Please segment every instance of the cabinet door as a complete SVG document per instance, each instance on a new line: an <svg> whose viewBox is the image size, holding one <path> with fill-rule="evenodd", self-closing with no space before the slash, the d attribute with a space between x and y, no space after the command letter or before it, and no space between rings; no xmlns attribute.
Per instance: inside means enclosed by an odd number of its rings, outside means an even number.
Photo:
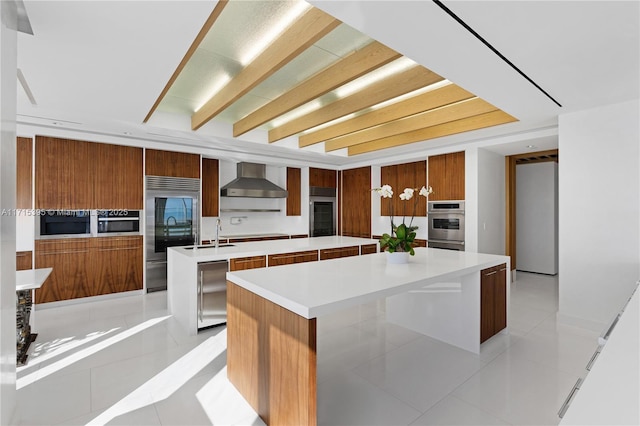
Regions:
<svg viewBox="0 0 640 426"><path fill-rule="evenodd" d="M122 209L139 210L143 209L143 152L141 148L98 143L91 143L89 147L89 158L93 197L92 208L101 209Z"/></svg>
<svg viewBox="0 0 640 426"><path fill-rule="evenodd" d="M494 267L481 270L481 310L480 333L480 341L481 343L485 341L495 334L495 313L496 307L495 303L496 295L496 277L497 271L495 267Z"/></svg>
<svg viewBox="0 0 640 426"><path fill-rule="evenodd" d="M324 260L340 258L344 257L357 256L359 255L359 246L353 246L351 247L344 247L340 248L324 249L320 250L320 260Z"/></svg>
<svg viewBox="0 0 640 426"><path fill-rule="evenodd" d="M53 267L53 270L41 288L36 290L36 303L41 303L58 301L84 297L93 295L91 289L88 267L90 260L89 252L90 252L89 239L57 239L35 241L35 268Z"/></svg>
<svg viewBox="0 0 640 426"><path fill-rule="evenodd" d="M507 286L507 267L505 263L497 267L496 281L495 286L495 303L496 307L495 312L495 331L496 333L507 327Z"/></svg>
<svg viewBox="0 0 640 426"><path fill-rule="evenodd" d="M428 184L433 188L434 192L429 197L429 201L433 201L450 200L446 183L447 179L446 166L446 155L438 155L428 157Z"/></svg>
<svg viewBox="0 0 640 426"><path fill-rule="evenodd" d="M447 154L446 155L446 169L447 189L450 200L465 200L465 151Z"/></svg>
<svg viewBox="0 0 640 426"><path fill-rule="evenodd" d="M89 276L91 280L91 296L138 290L143 288L142 236L128 236L126 237L116 237L92 238L91 245Z"/></svg>
<svg viewBox="0 0 640 426"><path fill-rule="evenodd" d="M268 256L268 267L293 264L297 263L301 263L318 260L318 251L314 250L309 251L286 253L273 254Z"/></svg>
<svg viewBox="0 0 640 426"><path fill-rule="evenodd" d="M90 178L89 149L90 143L86 142L39 136L36 136L35 147L35 208L40 209L90 209L93 200Z"/></svg>
<svg viewBox="0 0 640 426"><path fill-rule="evenodd" d="M200 156L196 154L192 154L157 150L145 149L145 175L193 178L200 178Z"/></svg>
<svg viewBox="0 0 640 426"><path fill-rule="evenodd" d="M336 180L337 172L333 170L314 168L309 168L309 186L321 187L325 187L336 188L337 185Z"/></svg>
<svg viewBox="0 0 640 426"><path fill-rule="evenodd" d="M16 253L16 270L19 271L24 270L28 270L32 269L32 251L21 251Z"/></svg>
<svg viewBox="0 0 640 426"><path fill-rule="evenodd" d="M33 150L33 143L31 138L17 137L17 152L16 175L16 209L32 209L32 170L33 162L32 158Z"/></svg>
<svg viewBox="0 0 640 426"><path fill-rule="evenodd" d="M369 238L371 234L371 167L364 167L362 168L344 170L342 173L342 235L347 236Z"/></svg>
<svg viewBox="0 0 640 426"><path fill-rule="evenodd" d="M287 188L288 193L286 203L286 216L301 216L301 168L295 168L287 167Z"/></svg>
<svg viewBox="0 0 640 426"><path fill-rule="evenodd" d="M361 255L370 254L374 254L378 252L378 245L376 244L369 244L367 245L362 245L361 248Z"/></svg>
<svg viewBox="0 0 640 426"><path fill-rule="evenodd" d="M257 268L261 268L266 267L266 256L252 256L250 257L236 258L230 259L230 271L237 271Z"/></svg>
<svg viewBox="0 0 640 426"><path fill-rule="evenodd" d="M390 199L384 197L381 201L381 216L389 216L392 210L397 218L405 214L409 217L413 214L415 209L415 216L426 216L426 199L416 192L413 199L407 202L400 199L399 195L406 188L413 188L418 191L427 183L426 168L426 160L422 161L386 166L381 167L381 184L388 184L392 186L395 195Z"/></svg>
<svg viewBox="0 0 640 426"><path fill-rule="evenodd" d="M219 163L217 159L202 158L202 192L203 196L202 213L204 217L219 217Z"/></svg>

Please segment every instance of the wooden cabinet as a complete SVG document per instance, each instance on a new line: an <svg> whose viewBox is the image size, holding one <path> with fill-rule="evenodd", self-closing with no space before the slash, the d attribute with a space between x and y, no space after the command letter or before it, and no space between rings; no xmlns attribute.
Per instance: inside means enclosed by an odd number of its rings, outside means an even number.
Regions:
<svg viewBox="0 0 640 426"><path fill-rule="evenodd" d="M314 187L324 187L337 188L337 172L333 170L314 168L310 167L309 170L309 186Z"/></svg>
<svg viewBox="0 0 640 426"><path fill-rule="evenodd" d="M33 143L31 138L18 137L17 140L16 177L16 209L31 209L33 204L32 201L32 195Z"/></svg>
<svg viewBox="0 0 640 426"><path fill-rule="evenodd" d="M147 149L145 151L145 175L193 178L200 178L200 156L197 154L182 153L176 152Z"/></svg>
<svg viewBox="0 0 640 426"><path fill-rule="evenodd" d="M237 271L258 268L262 268L267 266L266 260L266 256L255 256L238 258L234 258L230 259L230 271Z"/></svg>
<svg viewBox="0 0 640 426"><path fill-rule="evenodd" d="M454 200L465 200L465 152L458 152L429 157L428 162L428 183L433 189L434 193L429 196L429 201Z"/></svg>
<svg viewBox="0 0 640 426"><path fill-rule="evenodd" d="M20 251L16 253L16 271L27 270L32 269L32 251Z"/></svg>
<svg viewBox="0 0 640 426"><path fill-rule="evenodd" d="M203 217L219 217L219 161L215 159L202 158L202 212Z"/></svg>
<svg viewBox="0 0 640 426"><path fill-rule="evenodd" d="M36 136L35 147L35 209L91 209L93 200L90 176L90 170L89 154L90 142Z"/></svg>
<svg viewBox="0 0 640 426"><path fill-rule="evenodd" d="M309 235L307 234L294 234L296 235L291 235L290 238L293 239L309 238Z"/></svg>
<svg viewBox="0 0 640 426"><path fill-rule="evenodd" d="M102 143L89 143L89 157L92 199L91 208L98 209L120 209L143 210L143 152L141 148L106 144Z"/></svg>
<svg viewBox="0 0 640 426"><path fill-rule="evenodd" d="M360 251L358 246L347 247L326 249L321 249L319 254L320 260L326 260L354 256L358 256Z"/></svg>
<svg viewBox="0 0 640 426"><path fill-rule="evenodd" d="M55 138L36 135L35 150L36 209L124 209L139 210L143 209L142 149L140 148Z"/></svg>
<svg viewBox="0 0 640 426"><path fill-rule="evenodd" d="M35 268L53 267L53 270L40 289L35 290L36 296L36 303L41 303L59 301L91 296L92 292L90 285L89 273L90 263L90 238L85 238L64 239L42 240L35 241Z"/></svg>
<svg viewBox="0 0 640 426"><path fill-rule="evenodd" d="M287 186L286 188L288 192L286 203L286 216L301 216L301 168L295 168L287 167Z"/></svg>
<svg viewBox="0 0 640 426"><path fill-rule="evenodd" d="M506 307L506 276L507 270L506 263L495 267L485 269L481 271L481 304L480 339L481 343L485 341L505 328L507 324Z"/></svg>
<svg viewBox="0 0 640 426"><path fill-rule="evenodd" d="M351 169L342 171L342 183L341 187L342 197L342 203L341 207L342 213L342 235L347 236L369 238L371 234L371 167L363 167L361 168Z"/></svg>
<svg viewBox="0 0 640 426"><path fill-rule="evenodd" d="M92 296L121 292L139 290L143 289L143 247L142 236L124 236L120 237L91 238L90 253L90 270L88 275L91 283L90 288Z"/></svg>
<svg viewBox="0 0 640 426"><path fill-rule="evenodd" d="M415 239L413 245L413 247L427 247L427 240L421 239Z"/></svg>
<svg viewBox="0 0 640 426"><path fill-rule="evenodd" d="M361 245L360 249L360 253L361 255L370 254L374 254L378 252L378 244L369 244L367 245Z"/></svg>
<svg viewBox="0 0 640 426"><path fill-rule="evenodd" d="M387 166L381 167L381 185L387 184L392 186L394 193L393 198L381 198L381 216L390 216L392 211L394 216L399 217L405 214L410 217L413 214L415 205L415 216L426 216L427 208L427 201L425 197L419 196L417 192L414 193L414 199L408 201L404 201L399 198L400 193L406 188L413 188L419 191L427 183L426 168L426 160L421 161Z"/></svg>
<svg viewBox="0 0 640 426"><path fill-rule="evenodd" d="M276 266L287 265L291 264L309 262L318 260L318 250L310 250L308 251L295 252L287 253L273 254L268 256L268 267Z"/></svg>
<svg viewBox="0 0 640 426"><path fill-rule="evenodd" d="M39 240L35 242L35 268L53 267L53 271L40 289L36 290L36 303L43 303L143 289L143 241L142 236Z"/></svg>

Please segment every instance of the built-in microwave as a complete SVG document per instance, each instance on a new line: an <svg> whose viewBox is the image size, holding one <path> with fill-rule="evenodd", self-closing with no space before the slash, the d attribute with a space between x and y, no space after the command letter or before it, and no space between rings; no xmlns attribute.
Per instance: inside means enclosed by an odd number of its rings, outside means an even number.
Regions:
<svg viewBox="0 0 640 426"><path fill-rule="evenodd" d="M117 235L140 234L140 210L97 210L97 232L98 236L108 235L111 236Z"/></svg>
<svg viewBox="0 0 640 426"><path fill-rule="evenodd" d="M92 236L92 216L90 210L42 210L36 221L36 237L40 239L65 238L79 238Z"/></svg>

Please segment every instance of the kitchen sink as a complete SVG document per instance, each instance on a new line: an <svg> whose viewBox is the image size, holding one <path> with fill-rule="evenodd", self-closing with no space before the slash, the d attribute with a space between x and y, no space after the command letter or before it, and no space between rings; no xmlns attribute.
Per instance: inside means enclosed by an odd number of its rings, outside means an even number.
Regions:
<svg viewBox="0 0 640 426"><path fill-rule="evenodd" d="M203 245L195 247L199 250L202 249L204 249L217 248L213 244L211 245ZM224 247L233 247L236 245L232 244L221 244L217 247L221 248ZM188 250L192 250L195 248L193 247L187 247L184 249Z"/></svg>

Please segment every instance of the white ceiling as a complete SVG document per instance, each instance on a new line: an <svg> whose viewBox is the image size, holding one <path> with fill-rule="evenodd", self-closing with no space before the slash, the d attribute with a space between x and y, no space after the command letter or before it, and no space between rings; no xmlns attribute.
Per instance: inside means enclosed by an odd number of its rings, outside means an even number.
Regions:
<svg viewBox="0 0 640 426"><path fill-rule="evenodd" d="M24 1L35 36L19 34L18 63L38 103L34 107L19 89L17 121L80 132L119 135L129 131L132 144L138 139L204 147L233 156L257 155L285 160L341 166L409 157L416 152L474 141L502 153L526 149L526 145L546 146L557 142L557 115L640 97L640 2L632 1L443 1L449 8L564 106L558 107L431 1L309 1L346 23L337 29L351 35L363 32L362 44L370 37L385 44L518 118L520 122L348 158L297 149L297 139L289 138L275 144L266 144L266 130L255 130L235 140L231 136L231 124L223 121L210 122L195 133L191 131L189 109L193 110L195 86L208 84L204 75L192 84L173 87L169 94L175 101L156 113L147 125L141 123L217 2L208 1ZM269 98L273 93L253 93L233 107L239 111L227 111L227 120L251 104L253 96ZM339 37L322 47L330 55L341 55ZM299 66L293 63L288 72L296 74ZM240 26L220 31L243 31ZM272 77L277 87L278 73Z"/></svg>

